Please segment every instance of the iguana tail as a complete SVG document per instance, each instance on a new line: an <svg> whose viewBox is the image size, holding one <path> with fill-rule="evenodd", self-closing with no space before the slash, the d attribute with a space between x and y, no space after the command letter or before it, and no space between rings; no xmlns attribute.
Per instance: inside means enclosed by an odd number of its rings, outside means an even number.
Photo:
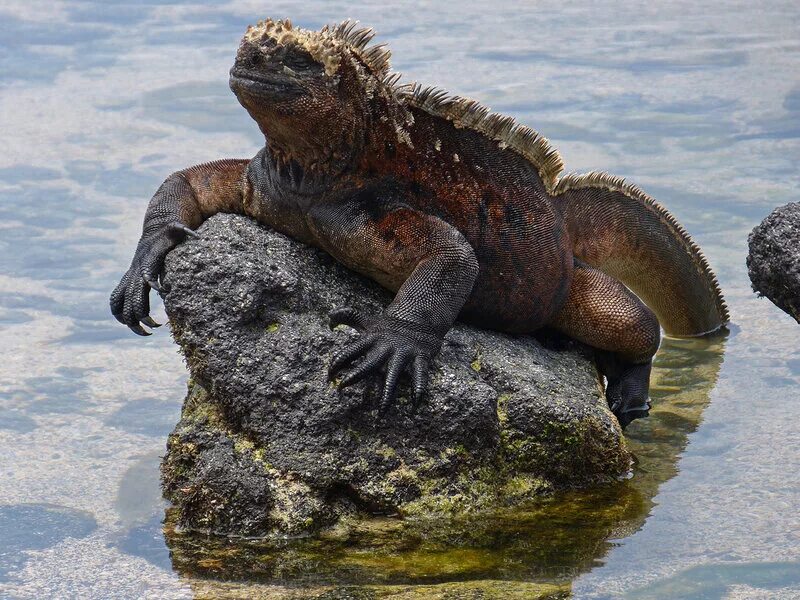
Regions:
<svg viewBox="0 0 800 600"><path fill-rule="evenodd" d="M713 332L727 324L729 319L728 311L716 278L700 249L673 216L650 196L621 178L593 172L582 175L567 174L557 182L552 192L568 226L576 258L621 281L636 294L654 311L666 333L675 336L698 336Z"/></svg>

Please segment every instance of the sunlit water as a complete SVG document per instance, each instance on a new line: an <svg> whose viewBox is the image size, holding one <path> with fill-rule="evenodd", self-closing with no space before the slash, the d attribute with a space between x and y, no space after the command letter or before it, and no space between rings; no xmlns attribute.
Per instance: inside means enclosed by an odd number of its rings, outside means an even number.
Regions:
<svg viewBox="0 0 800 600"><path fill-rule="evenodd" d="M443 592L524 597L546 592L593 598L800 598L800 326L750 290L744 267L747 233L770 209L800 196L800 10L795 3L677 3L657 8L646 2L566 4L522 2L362 4L313 0L301 3L236 1L222 5L4 0L0 13L0 347L0 598L179 598L322 593L340 587L337 597ZM185 392L186 371L167 333L137 339L108 315L107 296L131 257L146 202L167 174L184 166L222 157L251 157L259 148L259 133L227 89L227 72L244 26L264 16L288 16L308 28L351 16L375 27L394 50L394 67L414 79L477 98L545 133L561 151L570 170L605 169L632 179L668 206L697 238L720 276L735 323L727 339L664 342L653 377L654 414L627 430L639 462L632 480L474 522L412 524L386 520L331 532L322 539L240 544L176 534L164 520L156 467Z"/></svg>

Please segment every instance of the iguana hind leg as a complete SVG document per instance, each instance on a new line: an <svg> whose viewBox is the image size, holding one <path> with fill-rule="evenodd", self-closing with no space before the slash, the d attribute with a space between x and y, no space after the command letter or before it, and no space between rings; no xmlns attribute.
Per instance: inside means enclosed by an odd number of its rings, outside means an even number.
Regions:
<svg viewBox="0 0 800 600"><path fill-rule="evenodd" d="M590 173L583 175L566 175L560 179L553 193L554 204L559 207L568 227L575 258L621 281L638 295L656 314L662 327L669 335L690 337L705 335L721 328L729 322L728 311L717 281L703 253L676 219L661 205L641 190L619 178L601 173Z"/></svg>
<svg viewBox="0 0 800 600"><path fill-rule="evenodd" d="M623 428L636 418L647 416L649 408L649 380L652 358L658 347L660 339L659 323L653 312L634 294L616 279L577 261L567 301L549 325L597 349L597 364L607 381L606 394L609 405Z"/></svg>

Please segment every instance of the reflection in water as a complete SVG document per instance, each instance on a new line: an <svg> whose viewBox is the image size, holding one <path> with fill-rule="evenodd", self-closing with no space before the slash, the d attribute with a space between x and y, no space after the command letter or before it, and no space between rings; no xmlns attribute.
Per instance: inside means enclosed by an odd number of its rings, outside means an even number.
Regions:
<svg viewBox="0 0 800 600"><path fill-rule="evenodd" d="M437 584L467 582L468 589L475 589L475 580L485 580L486 591L498 591L493 586L504 580L503 593L514 593L514 582L520 582L517 592L532 594L531 583L546 584L545 591L566 591L574 577L593 568L615 542L639 529L648 516L659 486L677 473L676 464L690 434L699 426L723 361L726 334L707 339L665 339L655 361L652 378L653 409L649 418L636 421L627 431L629 444L638 461L633 478L599 489L566 493L543 502L487 515L437 521L382 518L348 523L314 538L268 541L243 541L175 531L168 510L164 532L176 572L190 580L202 580L206 591L215 579L306 586L357 586L388 594L392 587Z"/></svg>
<svg viewBox="0 0 800 600"><path fill-rule="evenodd" d="M649 418L636 421L626 430L626 437L638 461L635 478L632 483L648 501L648 512L659 485L677 474L677 461L687 444L687 437L697 429L702 420L702 413L708 404L723 362L727 333L723 333L714 337L681 339L675 338L665 338L655 359L651 380L651 395L653 406Z"/></svg>

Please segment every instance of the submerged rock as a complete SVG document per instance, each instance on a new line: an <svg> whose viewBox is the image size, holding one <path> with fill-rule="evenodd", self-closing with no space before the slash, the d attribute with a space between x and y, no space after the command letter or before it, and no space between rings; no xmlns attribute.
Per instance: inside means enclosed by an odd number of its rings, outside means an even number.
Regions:
<svg viewBox="0 0 800 600"><path fill-rule="evenodd" d="M748 238L749 250L747 261L748 270L754 291L766 297L800 323L800 203L790 203L772 211L751 233Z"/></svg>
<svg viewBox="0 0 800 600"><path fill-rule="evenodd" d="M471 512L523 502L565 487L580 487L613 480L627 473L631 460L616 420L608 409L593 364L576 348L564 352L545 348L531 336L512 336L458 324L448 335L434 367L427 396L415 404L404 379L395 403L382 415L377 408L380 389L377 381L367 381L341 391L326 379L330 356L356 333L343 327L329 331L327 314L335 308L349 306L377 313L391 300L391 293L341 266L322 251L303 245L240 216L217 215L201 226L201 238L180 244L166 259L165 278L170 290L164 299L174 337L185 357L192 377L180 421L171 435L161 470L165 496L175 505L180 526L236 535L303 534L337 522L341 517L370 513L413 515Z"/></svg>

